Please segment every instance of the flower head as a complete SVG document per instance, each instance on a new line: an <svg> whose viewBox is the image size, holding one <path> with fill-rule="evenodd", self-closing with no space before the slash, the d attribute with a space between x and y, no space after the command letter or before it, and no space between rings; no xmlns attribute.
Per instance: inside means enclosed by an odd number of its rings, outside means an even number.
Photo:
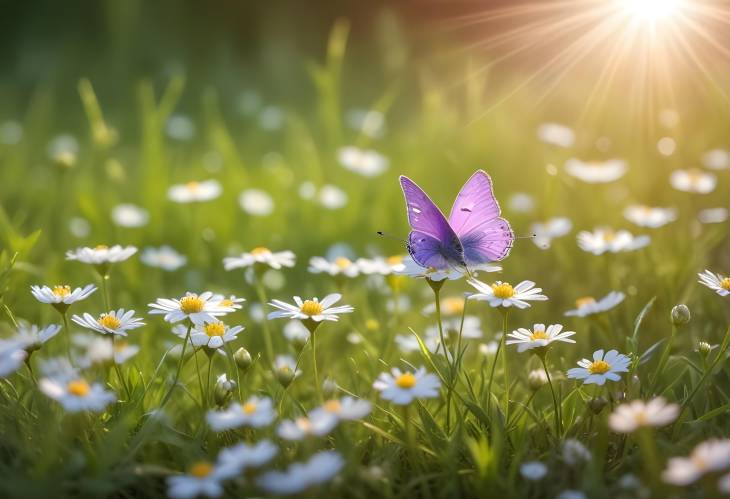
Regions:
<svg viewBox="0 0 730 499"><path fill-rule="evenodd" d="M615 350L610 350L604 354L604 350L601 349L594 352L592 361L587 359L583 359L578 362L579 368L572 368L567 373L568 378L584 380L584 384L593 384L604 385L606 380L619 381L621 377L618 373L627 372L629 371L630 358L625 355L619 353Z"/></svg>
<svg viewBox="0 0 730 499"><path fill-rule="evenodd" d="M673 171L670 176L670 185L679 191L702 194L708 194L714 190L717 184L717 178L714 174L694 168L682 169Z"/></svg>
<svg viewBox="0 0 730 499"><path fill-rule="evenodd" d="M341 299L341 295L336 293L325 296L321 302L315 297L311 299L303 300L297 296L293 297L295 305L290 304L279 300L272 300L269 305L279 310L267 314L269 319L280 318L298 319L304 321L313 321L317 323L324 321L337 321L339 314L354 312L353 306L345 305L334 307L332 306Z"/></svg>
<svg viewBox="0 0 730 499"><path fill-rule="evenodd" d="M307 462L291 464L286 471L269 471L260 476L256 481L259 486L271 494L279 495L299 493L313 486L328 482L337 475L344 466L345 462L341 455L334 451L322 451L314 454Z"/></svg>
<svg viewBox="0 0 730 499"><path fill-rule="evenodd" d="M61 329L61 325L57 324L53 324L40 329L36 324L29 324L25 322L20 322L17 332L18 333L12 338L26 345L25 349L29 352L39 349L42 345L58 334Z"/></svg>
<svg viewBox="0 0 730 499"><path fill-rule="evenodd" d="M564 316L571 316L584 317L604 312L609 310L615 307L625 299L625 293L613 291L599 300L597 300L589 296L583 297L576 300L576 308L565 312Z"/></svg>
<svg viewBox="0 0 730 499"><path fill-rule="evenodd" d="M150 314L165 314L164 320L171 323L175 323L187 319L191 320L196 325L201 325L207 322L216 322L215 318L234 311L234 308L221 305L221 299L215 300L213 292L205 292L199 295L188 292L186 295L178 299L170 299L160 298L154 303L148 304L151 307Z"/></svg>
<svg viewBox="0 0 730 499"><path fill-rule="evenodd" d="M631 205L626 208L623 213L624 217L629 221L640 227L654 228L658 228L676 220L677 216L677 210L673 208L651 207L644 205Z"/></svg>
<svg viewBox="0 0 730 499"><path fill-rule="evenodd" d="M39 389L50 398L57 401L69 412L78 412L83 411L102 412L108 405L116 400L116 395L104 389L101 383L90 383L81 376L70 376L66 374L60 374L53 377L42 378L39 382Z"/></svg>
<svg viewBox="0 0 730 499"><path fill-rule="evenodd" d="M205 322L201 324L197 324L191 333L190 342L196 347L206 347L212 349L217 349L223 346L227 343L236 340L238 333L244 329L243 325L231 327L221 321L215 320L211 322Z"/></svg>
<svg viewBox="0 0 730 499"><path fill-rule="evenodd" d="M658 397L647 402L636 400L618 406L609 418L609 425L612 430L619 433L631 433L642 427L658 427L665 426L676 420L679 414L679 406L676 404L668 403L663 397Z"/></svg>
<svg viewBox="0 0 730 499"><path fill-rule="evenodd" d="M393 274L403 274L410 262L415 263L410 257L405 257L401 255L394 255L387 257L361 258L357 259L356 264L361 273L367 275L381 275L385 276Z"/></svg>
<svg viewBox="0 0 730 499"><path fill-rule="evenodd" d="M116 245L109 247L105 245L98 245L92 248L90 247L80 247L74 250L67 251L66 256L66 260L74 260L79 262L98 266L121 262L126 260L137 252L137 248L133 246L122 247L121 245Z"/></svg>
<svg viewBox="0 0 730 499"><path fill-rule="evenodd" d="M98 288L91 284L81 288L72 289L69 285L57 285L52 287L35 285L31 286L31 292L36 299L41 302L51 304L63 314L72 303L83 300L92 294Z"/></svg>
<svg viewBox="0 0 730 499"><path fill-rule="evenodd" d="M531 281L523 281L514 286L506 282L498 281L490 285L473 278L466 281L479 292L469 296L469 299L481 301L487 301L491 307L515 307L521 309L527 308L531 305L527 301L545 301L549 299L541 293L543 289L535 287L535 283Z"/></svg>
<svg viewBox="0 0 730 499"><path fill-rule="evenodd" d="M600 255L607 252L615 253L632 251L640 249L648 245L650 241L650 237L646 235L636 236L625 230L614 231L614 230L606 227L596 228L593 232L585 231L579 232L577 236L578 244L580 248L595 255Z"/></svg>
<svg viewBox="0 0 730 499"><path fill-rule="evenodd" d="M553 239L567 235L572 229L572 222L566 217L555 217L541 223L536 223L532 224L530 229L534 236L532 239L533 243L542 249L549 249Z"/></svg>
<svg viewBox="0 0 730 499"><path fill-rule="evenodd" d="M309 272L318 274L319 273L325 273L334 276L356 277L360 273L360 269L359 265L344 256L340 256L331 261L321 257L311 257L309 264Z"/></svg>
<svg viewBox="0 0 730 499"><path fill-rule="evenodd" d="M563 148L568 148L572 147L576 140L575 132L570 128L561 124L550 122L539 125L537 132L538 139L545 143Z"/></svg>
<svg viewBox="0 0 730 499"><path fill-rule="evenodd" d="M27 341L24 341L16 339L4 340L0 339L0 378L5 378L16 372L22 366L24 361L28 358L28 353L26 349L28 345Z"/></svg>
<svg viewBox="0 0 730 499"><path fill-rule="evenodd" d="M457 280L467 275L467 269L454 268L450 267L445 269L439 269L422 267L414 261L411 257L403 258L404 269L396 273L415 278L423 278L431 281L438 282L446 280ZM503 270L498 266L484 264L471 267L468 269L471 275L478 275L479 272L497 272Z"/></svg>
<svg viewBox="0 0 730 499"><path fill-rule="evenodd" d="M339 149L338 154L338 159L341 165L346 169L363 176L368 177L374 177L383 173L389 167L389 162L387 158L372 150L365 150L352 146L347 146Z"/></svg>
<svg viewBox="0 0 730 499"><path fill-rule="evenodd" d="M125 311L125 309L119 309L115 311L113 310L107 313L103 313L97 317L85 312L82 316L76 315L72 316L72 321L81 326L104 334L113 334L123 336L127 336L127 331L138 328L145 325L140 317L134 317L135 311L133 310Z"/></svg>
<svg viewBox="0 0 730 499"><path fill-rule="evenodd" d="M724 297L730 295L730 277L726 277L720 274L713 273L709 270L705 270L704 272L698 274L699 282L710 289L714 291L719 295Z"/></svg>
<svg viewBox="0 0 730 499"><path fill-rule="evenodd" d="M124 204L120 204L114 207L111 213L112 219L117 226L128 228L138 228L147 225L149 218L149 212L146 210L136 205L126 203Z"/></svg>
<svg viewBox="0 0 730 499"><path fill-rule="evenodd" d="M569 343L576 343L570 337L576 333L572 331L562 331L563 326L559 324L554 324L546 327L544 324L535 324L531 330L520 328L507 335L510 339L506 341L506 345L516 344L518 347L518 352L522 352L533 349L543 350L550 346L552 342L559 341Z"/></svg>
<svg viewBox="0 0 730 499"><path fill-rule="evenodd" d="M531 461L520 464L520 473L524 479L531 481L536 481L540 480L546 476L548 471L548 467L544 463L537 461Z"/></svg>
<svg viewBox="0 0 730 499"><path fill-rule="evenodd" d="M398 405L405 405L409 404L415 399L439 397L440 382L437 376L426 372L425 368L422 367L414 372L406 371L404 372L397 368L393 368L390 373L381 373L373 385L374 388L381 392L381 397Z"/></svg>
<svg viewBox="0 0 730 499"><path fill-rule="evenodd" d="M286 420L282 421L278 428L277 433L279 437L286 440L295 441L302 440L307 437L320 437L328 435L337 425L339 421L338 417L331 413L325 411L321 411L306 417L299 417L293 420Z"/></svg>
<svg viewBox="0 0 730 499"><path fill-rule="evenodd" d="M315 420L326 415L332 416L339 420L359 420L371 413L372 405L369 401L349 396L346 396L339 399L331 399L326 401L319 407L311 411L309 415L311 419Z"/></svg>
<svg viewBox="0 0 730 499"><path fill-rule="evenodd" d="M210 201L219 197L222 192L222 188L219 182L215 180L201 181L203 182L192 181L182 184L172 185L168 190L168 198L174 202L181 203L186 203Z"/></svg>
<svg viewBox="0 0 730 499"><path fill-rule="evenodd" d="M619 179L627 172L628 166L625 161L618 159L611 159L603 162L595 161L586 162L578 159L573 158L568 160L565 164L565 169L568 174L586 183L605 183L612 182Z"/></svg>
<svg viewBox="0 0 730 499"><path fill-rule="evenodd" d="M187 264L187 257L179 253L167 244L159 247L148 247L144 249L140 256L140 260L142 263L151 267L155 267L160 268L166 271L174 271Z"/></svg>
<svg viewBox="0 0 730 499"><path fill-rule="evenodd" d="M710 439L699 444L694 448L688 457L673 457L668 460L667 467L662 474L662 479L666 482L674 485L685 486L693 483L706 474L720 472L730 467L730 439Z"/></svg>
<svg viewBox="0 0 730 499"><path fill-rule="evenodd" d="M223 490L222 481L230 477L228 473L233 467L222 468L213 463L204 460L192 463L188 468L185 474L171 476L167 478L168 489L167 490L168 496L174 499L192 499L199 496L218 497L223 494Z"/></svg>
<svg viewBox="0 0 730 499"><path fill-rule="evenodd" d="M263 397L251 396L244 404L236 403L231 404L228 408L222 411L209 411L206 416L206 420L212 429L217 432L223 431L244 426L255 428L261 428L270 425L276 417L276 413L271 399L267 397Z"/></svg>
<svg viewBox="0 0 730 499"><path fill-rule="evenodd" d="M267 266L278 270L284 267L293 267L295 263L295 255L292 251L273 252L267 248L263 247L257 247L248 252L245 252L236 257L226 257L223 261L225 270L229 271L234 269L250 267L259 264L263 266Z"/></svg>

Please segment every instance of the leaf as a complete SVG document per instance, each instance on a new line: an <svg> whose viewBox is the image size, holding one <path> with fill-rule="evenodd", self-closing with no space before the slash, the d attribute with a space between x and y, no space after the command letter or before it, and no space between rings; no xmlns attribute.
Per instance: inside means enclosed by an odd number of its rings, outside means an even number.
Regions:
<svg viewBox="0 0 730 499"><path fill-rule="evenodd" d="M646 315L652 307L656 299L656 296L653 296L647 303L641 311L637 316L634 322L633 334L631 338L635 345L638 345L638 338L640 327ZM636 353L635 351L631 353Z"/></svg>
<svg viewBox="0 0 730 499"><path fill-rule="evenodd" d="M642 353L639 360L639 365L642 365L650 360L654 355L659 348L665 341L665 339L661 339L655 343Z"/></svg>

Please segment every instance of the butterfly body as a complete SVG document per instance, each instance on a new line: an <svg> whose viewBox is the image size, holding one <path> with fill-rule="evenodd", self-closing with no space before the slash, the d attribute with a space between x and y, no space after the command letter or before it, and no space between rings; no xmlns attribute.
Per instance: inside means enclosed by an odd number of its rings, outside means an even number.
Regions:
<svg viewBox="0 0 730 499"><path fill-rule="evenodd" d="M448 220L423 190L407 177L401 175L400 180L406 203L408 219L412 229L408 238L408 250L415 262L422 266L439 270L454 267L467 269L471 266L479 265L503 259L508 255L514 240L514 235L509 223L499 216L501 212L499 205L494 196L490 176L482 170L477 170L464 185L457 196L449 216Z"/></svg>

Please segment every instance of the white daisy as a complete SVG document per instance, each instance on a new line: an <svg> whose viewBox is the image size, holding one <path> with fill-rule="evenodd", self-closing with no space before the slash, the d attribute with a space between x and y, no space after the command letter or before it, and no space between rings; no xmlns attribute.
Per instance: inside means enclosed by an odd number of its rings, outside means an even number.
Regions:
<svg viewBox="0 0 730 499"><path fill-rule="evenodd" d="M396 255L388 257L361 258L357 259L356 264L361 273L368 275L380 275L387 276L387 275L403 273L406 268L406 259L401 255Z"/></svg>
<svg viewBox="0 0 730 499"><path fill-rule="evenodd" d="M414 372L403 372L397 368L393 368L390 373L381 373L378 378L373 384L374 388L381 392L381 397L398 405L405 405L409 404L415 399L439 397L440 382L437 376L426 372L425 368L422 367Z"/></svg>
<svg viewBox="0 0 730 499"><path fill-rule="evenodd" d="M226 409L222 411L209 411L206 415L206 419L209 425L214 431L219 432L245 426L255 428L261 428L270 425L276 417L276 413L271 399L267 397L263 397L251 396L243 405L239 403L233 403Z"/></svg>
<svg viewBox="0 0 730 499"><path fill-rule="evenodd" d="M527 301L545 301L549 299L541 293L543 289L535 287L535 283L531 281L522 281L514 287L507 282L497 281L490 285L472 278L466 281L479 292L468 296L469 300L487 301L491 307L515 307L521 309L527 308L531 305Z"/></svg>
<svg viewBox="0 0 730 499"><path fill-rule="evenodd" d="M218 198L222 192L222 188L219 182L215 180L201 181L203 182L192 181L182 184L172 185L168 190L168 197L171 201L179 203L206 202Z"/></svg>
<svg viewBox="0 0 730 499"><path fill-rule="evenodd" d="M706 172L696 168L689 168L691 169L677 170L673 171L670 176L670 183L672 187L680 191L693 193L706 194L712 192L715 188L717 184L717 178L714 174Z"/></svg>
<svg viewBox="0 0 730 499"><path fill-rule="evenodd" d="M341 147L338 151L338 159L340 164L346 169L366 177L374 177L380 175L388 169L390 160L373 150L364 150L354 146Z"/></svg>
<svg viewBox="0 0 730 499"><path fill-rule="evenodd" d="M104 389L102 384L98 383L91 384L83 378L79 377L70 378L65 376L42 378L39 382L39 387L42 392L50 398L59 402L67 412L78 412L83 411L102 412L111 403L116 401L116 395Z"/></svg>
<svg viewBox="0 0 730 499"><path fill-rule="evenodd" d="M722 170L730 168L730 152L724 149L717 148L707 151L702 158L702 162L705 167L715 170Z"/></svg>
<svg viewBox="0 0 730 499"><path fill-rule="evenodd" d="M518 352L535 349L541 350L547 348L552 342L559 341L569 343L576 343L570 337L576 333L572 331L562 331L563 326L559 324L548 325L547 327L543 324L534 324L532 331L525 328L520 328L507 335L510 339L506 340L506 345L516 344L518 348Z"/></svg>
<svg viewBox="0 0 730 499"><path fill-rule="evenodd" d="M72 340L75 345L81 347L84 351L82 356L76 359L76 363L82 368L86 368L109 363L113 360L117 364L122 364L139 353L141 347L129 343L125 341L115 341L113 345L108 339L96 335L92 336L85 334L76 334Z"/></svg>
<svg viewBox="0 0 730 499"><path fill-rule="evenodd" d="M174 271L187 264L187 258L168 245L164 245L159 247L148 247L144 249L140 256L140 261L144 264L152 267L156 267L168 271Z"/></svg>
<svg viewBox="0 0 730 499"><path fill-rule="evenodd" d="M245 328L242 326L237 326L231 327L220 321L214 321L196 325L197 326L191 331L190 342L196 347L205 347L213 349L217 349L223 346L227 343L237 339L237 334Z"/></svg>
<svg viewBox="0 0 730 499"><path fill-rule="evenodd" d="M317 199L323 207L332 210L340 209L348 204L348 196L346 192L335 185L327 184L322 186L317 194Z"/></svg>
<svg viewBox="0 0 730 499"><path fill-rule="evenodd" d="M170 476L167 479L167 492L168 496L174 499L193 499L200 496L214 497L218 497L222 495L224 491L222 483L225 479L230 478L228 474L232 468L231 466L221 467L207 461L199 461L194 463L190 466L185 474Z"/></svg>
<svg viewBox="0 0 730 499"><path fill-rule="evenodd" d="M607 183L615 181L621 178L629 168L625 161L618 159L612 159L604 161L594 161L586 162L575 158L571 158L565 164L565 169L568 174L586 183Z"/></svg>
<svg viewBox="0 0 730 499"><path fill-rule="evenodd" d="M51 304L62 313L72 304L85 299L93 293L97 289L95 285L90 284L82 288L77 288L73 289L67 285L57 285L52 287L35 285L31 286L31 292L36 299L43 303Z"/></svg>
<svg viewBox="0 0 730 499"><path fill-rule="evenodd" d="M220 300L213 300L214 294L208 291L199 295L189 292L184 296L179 299L172 299L158 298L156 302L148 304L151 307L150 314L165 314L164 320L171 323L176 323L188 319L192 321L195 325L201 325L207 322L216 322L215 318L234 311L232 307L224 306L220 304Z"/></svg>
<svg viewBox="0 0 730 499"><path fill-rule="evenodd" d="M295 463L289 466L286 471L270 471L260 476L256 481L259 486L271 494L282 495L294 494L304 491L310 487L328 482L338 474L344 466L345 462L341 455L334 451L320 451L312 456L309 460L303 463Z"/></svg>
<svg viewBox="0 0 730 499"><path fill-rule="evenodd" d="M294 441L298 441L308 437L320 437L328 435L337 425L339 421L338 417L331 413L325 411L321 411L314 415L307 417L299 417L293 420L285 420L281 422L277 430L277 435L284 440Z"/></svg>
<svg viewBox="0 0 730 499"><path fill-rule="evenodd" d="M542 223L532 223L530 230L534 235L532 239L533 243L542 249L549 249L553 239L567 235L572 229L572 222L567 217L554 217Z"/></svg>
<svg viewBox="0 0 730 499"><path fill-rule="evenodd" d="M272 214L275 207L273 199L267 192L259 189L247 189L240 193L238 199L239 205L244 212L253 216L266 216Z"/></svg>
<svg viewBox="0 0 730 499"><path fill-rule="evenodd" d="M563 148L569 148L573 146L576 140L575 133L572 129L564 125L556 123L549 122L541 124L538 128L537 135L540 140L545 143Z"/></svg>
<svg viewBox="0 0 730 499"><path fill-rule="evenodd" d="M26 348L29 345L24 341L15 339L7 340L0 339L0 378L6 378L21 368L28 355Z"/></svg>
<svg viewBox="0 0 730 499"><path fill-rule="evenodd" d="M245 252L236 257L226 257L223 261L225 270L229 271L234 269L250 267L258 264L271 267L278 270L284 267L293 267L295 263L295 255L292 251L273 252L267 248L263 247L257 247L249 252Z"/></svg>
<svg viewBox="0 0 730 499"><path fill-rule="evenodd" d="M549 383L548 376L544 369L535 369L529 371L527 378L527 382L530 389L536 391L544 386Z"/></svg>
<svg viewBox="0 0 730 499"><path fill-rule="evenodd" d="M271 440L265 439L253 444L239 443L221 450L218 455L217 462L217 466L223 475L232 477L241 475L248 470L260 467L270 462L278 453L278 448Z"/></svg>
<svg viewBox="0 0 730 499"><path fill-rule="evenodd" d="M589 449L585 445L575 438L570 438L565 440L562 446L562 451L561 453L563 461L570 466L575 466L584 462L588 462L592 459L592 455Z"/></svg>
<svg viewBox="0 0 730 499"><path fill-rule="evenodd" d="M107 313L102 313L97 319L88 313L84 313L83 316L76 315L72 316L72 321L81 326L104 334L113 334L123 336L127 336L127 331L141 327L145 325L140 317L134 317L135 311L133 310L125 311L125 309L119 309L115 311L113 310Z"/></svg>
<svg viewBox="0 0 730 499"><path fill-rule="evenodd" d="M719 207L717 208L711 208L702 210L699 212L697 217L700 222L704 224L714 224L723 223L728 220L728 208Z"/></svg>
<svg viewBox="0 0 730 499"><path fill-rule="evenodd" d="M609 417L609 426L614 432L621 433L631 433L642 427L660 427L665 426L676 420L680 412L680 408L678 404L668 403L663 397L658 397L646 402L639 400L634 400L628 403L619 405Z"/></svg>
<svg viewBox="0 0 730 499"><path fill-rule="evenodd" d="M644 205L631 205L626 208L623 213L624 217L629 221L640 227L654 228L658 228L676 220L677 216L677 212L675 208L652 207Z"/></svg>
<svg viewBox="0 0 730 499"><path fill-rule="evenodd" d="M345 396L340 399L331 399L327 401L321 406L315 409L310 412L310 418L316 420L324 414L328 414L333 416L340 420L350 421L362 419L370 413L372 409L372 404L366 400L349 396Z"/></svg>
<svg viewBox="0 0 730 499"><path fill-rule="evenodd" d="M81 247L71 251L66 251L66 260L73 260L88 264L97 265L104 265L120 262L126 260L137 252L137 248L133 246L122 247L121 245L115 245L111 247L104 245L99 245L93 248L87 247Z"/></svg>
<svg viewBox="0 0 730 499"><path fill-rule="evenodd" d="M619 353L615 350L610 350L604 354L604 349L594 351L593 360L583 359L578 362L579 368L573 368L567 371L567 378L583 380L584 384L593 384L604 385L606 380L619 381L622 377L617 373L628 372L631 361L629 357Z"/></svg>
<svg viewBox="0 0 730 499"><path fill-rule="evenodd" d="M111 215L112 221L118 226L128 228L137 228L145 226L149 221L149 212L146 210L136 205L128 203L123 204L119 204L112 209Z"/></svg>
<svg viewBox="0 0 730 499"><path fill-rule="evenodd" d="M307 300L303 300L298 296L293 297L296 306L279 300L272 300L269 305L279 310L268 313L268 319L283 318L296 319L306 321L310 320L315 322L328 321L337 321L339 314L354 312L354 307L346 305L331 307L342 298L341 294L334 293L326 296L321 302L316 297Z"/></svg>
<svg viewBox="0 0 730 499"><path fill-rule="evenodd" d="M297 362L293 356L289 355L276 355L274 359L273 366L275 372L280 372L291 375L292 379L297 377L301 375L302 371L298 369Z"/></svg>
<svg viewBox="0 0 730 499"><path fill-rule="evenodd" d="M336 276L355 277L359 274L360 270L359 266L346 257L340 256L331 261L321 257L316 256L311 258L309 264L309 272L317 274L321 273L325 273L331 276Z"/></svg>
<svg viewBox="0 0 730 499"><path fill-rule="evenodd" d="M542 479L547 475L548 469L547 465L541 462L537 461L531 461L520 464L520 473L524 479L531 481L538 481Z"/></svg>
<svg viewBox="0 0 730 499"><path fill-rule="evenodd" d="M576 300L576 309L565 312L564 316L570 316L583 317L604 312L609 310L615 307L625 299L625 293L613 291L598 301L591 296L582 297Z"/></svg>
<svg viewBox="0 0 730 499"><path fill-rule="evenodd" d="M434 268L429 268L423 267L418 264L410 257L403 258L404 269L395 273L415 278L424 278L436 282L447 280L456 280L460 279L466 275L466 269L449 268L438 270ZM479 272L497 272L503 270L498 266L484 264L468 268L472 275L478 275Z"/></svg>
<svg viewBox="0 0 730 499"><path fill-rule="evenodd" d="M311 333L309 331L300 321L288 321L283 328L283 334L288 341L301 346L305 344L309 339Z"/></svg>
<svg viewBox="0 0 730 499"><path fill-rule="evenodd" d="M40 348L45 343L58 334L61 329L61 325L54 324L41 328L34 324L29 324L25 322L20 322L17 333L12 339L22 342L26 345L25 349L31 352Z"/></svg>
<svg viewBox="0 0 730 499"><path fill-rule="evenodd" d="M730 439L711 439L698 444L692 451L689 457L674 457L669 459L666 468L662 474L662 479L668 483L679 486L685 486L693 483L706 474L720 472L730 467Z"/></svg>
<svg viewBox="0 0 730 499"><path fill-rule="evenodd" d="M559 493L554 499L588 499L585 493L578 490L568 489Z"/></svg>
<svg viewBox="0 0 730 499"><path fill-rule="evenodd" d="M580 248L595 255L600 255L607 252L615 253L632 251L640 249L646 246L650 243L650 239L649 235L634 236L629 232L625 230L614 231L613 229L606 227L598 227L593 232L585 231L578 232L577 239Z"/></svg>
<svg viewBox="0 0 730 499"><path fill-rule="evenodd" d="M714 291L719 295L724 297L730 295L730 277L726 277L721 274L714 273L707 269L702 273L698 273L699 282L710 289Z"/></svg>
<svg viewBox="0 0 730 499"><path fill-rule="evenodd" d="M235 295L230 295L226 296L222 294L215 294L211 299L211 301L216 302L221 306L233 308L234 310L238 310L242 309L242 304L247 300L244 298L238 297Z"/></svg>

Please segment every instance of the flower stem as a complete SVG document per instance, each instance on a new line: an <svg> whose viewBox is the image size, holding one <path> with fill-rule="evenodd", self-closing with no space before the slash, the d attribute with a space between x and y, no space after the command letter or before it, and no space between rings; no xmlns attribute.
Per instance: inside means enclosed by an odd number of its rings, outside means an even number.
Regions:
<svg viewBox="0 0 730 499"><path fill-rule="evenodd" d="M502 356L503 378L504 388L505 420L509 420L509 393L510 389L508 368L507 349L502 347ZM508 312L506 309L502 309L503 323L501 343L506 341L508 322Z"/></svg>
<svg viewBox="0 0 730 499"><path fill-rule="evenodd" d="M274 352L271 334L268 323L268 320L265 315L262 324L263 328L265 347L269 365L272 365L274 361ZM263 284L261 273L257 271L256 274L256 289L258 298L263 308L266 306L267 300L266 293Z"/></svg>
<svg viewBox="0 0 730 499"><path fill-rule="evenodd" d="M676 325L672 325L672 329L671 334L666 344L654 375L651 391L655 392L657 386L660 378L665 368L669 358L674 340L678 329Z"/></svg>
<svg viewBox="0 0 730 499"><path fill-rule="evenodd" d="M323 402L322 388L320 384L317 365L316 350L316 335L313 329L310 334L311 344L311 349L313 370L315 387L318 399Z"/></svg>
<svg viewBox="0 0 730 499"><path fill-rule="evenodd" d="M187 346L190 340L190 336L192 327L192 322L189 322L186 335L182 349L175 376L173 381L165 396L164 396L160 405L160 409L165 406L178 382L180 375L183 363L184 363Z"/></svg>
<svg viewBox="0 0 730 499"><path fill-rule="evenodd" d="M61 315L66 333L66 351L68 359L72 364L71 347L71 333L68 320L67 313L63 312Z"/></svg>
<svg viewBox="0 0 730 499"><path fill-rule="evenodd" d="M109 278L108 274L100 274L102 294L105 310L107 312L111 311L110 300L109 296L108 283Z"/></svg>
<svg viewBox="0 0 730 499"><path fill-rule="evenodd" d="M539 355L541 360L546 374L552 397L554 406L555 426L556 436L558 440L561 438L562 430L562 419L561 415L560 406L557 400L552 381L547 365L546 360L546 355Z"/></svg>
<svg viewBox="0 0 730 499"><path fill-rule="evenodd" d="M123 376L122 375L120 367L116 360L115 353L115 334L111 333L112 361L116 374L119 379L120 383L123 387L126 394L128 400L131 400L131 393L129 388Z"/></svg>

